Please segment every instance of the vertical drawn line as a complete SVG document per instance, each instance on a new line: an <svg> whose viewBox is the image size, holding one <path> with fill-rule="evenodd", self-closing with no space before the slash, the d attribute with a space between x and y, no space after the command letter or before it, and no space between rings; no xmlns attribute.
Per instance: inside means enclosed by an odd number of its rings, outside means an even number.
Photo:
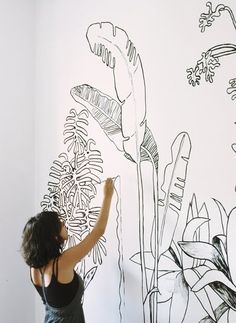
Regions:
<svg viewBox="0 0 236 323"><path fill-rule="evenodd" d="M120 274L119 287L119 311L120 323L124 322L123 321L123 312L125 304L125 280L124 271L123 266L124 268L123 249L122 228L121 206L120 200L121 194L120 176L117 176L116 179L118 181L119 187L119 195L115 186L115 189L118 197L116 205L117 216L116 219L116 232L118 243L118 255L119 253L118 260L118 266Z"/></svg>

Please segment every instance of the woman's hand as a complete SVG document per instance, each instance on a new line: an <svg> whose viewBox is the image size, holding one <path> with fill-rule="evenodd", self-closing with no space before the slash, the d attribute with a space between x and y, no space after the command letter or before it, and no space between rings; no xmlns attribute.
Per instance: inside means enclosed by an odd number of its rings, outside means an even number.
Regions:
<svg viewBox="0 0 236 323"><path fill-rule="evenodd" d="M104 189L104 195L105 197L109 197L111 198L113 194L114 190L114 186L112 178L107 178L105 182Z"/></svg>

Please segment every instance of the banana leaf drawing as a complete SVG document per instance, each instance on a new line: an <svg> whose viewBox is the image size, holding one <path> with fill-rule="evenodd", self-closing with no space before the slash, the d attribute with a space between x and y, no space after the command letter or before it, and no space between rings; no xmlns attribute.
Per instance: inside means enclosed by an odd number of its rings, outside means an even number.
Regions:
<svg viewBox="0 0 236 323"><path fill-rule="evenodd" d="M64 129L64 144L67 145L67 153L61 153L53 163L50 169L48 187L48 194L45 194L41 205L44 210L52 210L58 212L65 223L68 230L68 240L64 248L67 248L79 243L93 228L95 224L100 211L100 206L93 205L93 200L97 193L97 187L101 182L100 175L103 171L103 162L100 151L94 148L96 144L94 140L88 137L88 133L86 128L88 125L88 113L85 109L78 112L72 108L66 119ZM85 289L93 279L96 273L98 266L102 265L103 257L107 255L106 244L106 237L102 236L87 257L80 262L76 269L84 280ZM87 266L90 261L91 265Z"/></svg>
<svg viewBox="0 0 236 323"><path fill-rule="evenodd" d="M210 48L205 52L201 54L202 57L197 62L196 66L193 68L188 68L187 73L188 83L193 86L200 85L201 76L204 75L205 77L205 81L208 82L213 83L213 79L215 75L215 69L220 66L220 59L225 56L231 55L236 53L236 44L232 43L226 43L222 44L219 44ZM236 30L236 22L235 17L232 10L227 6L220 4L213 10L212 3L207 1L208 12L200 14L199 25L201 32L205 32L207 27L211 27L215 20L215 18L219 18L223 12L228 12L232 21L234 27ZM229 79L229 87L227 88L227 92L231 97L232 100L235 100L236 96L236 78Z"/></svg>

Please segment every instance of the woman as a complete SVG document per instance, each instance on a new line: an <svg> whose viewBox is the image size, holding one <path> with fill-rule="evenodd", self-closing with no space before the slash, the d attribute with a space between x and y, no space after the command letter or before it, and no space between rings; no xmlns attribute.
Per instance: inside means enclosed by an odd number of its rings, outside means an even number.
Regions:
<svg viewBox="0 0 236 323"><path fill-rule="evenodd" d="M63 244L68 237L67 230L64 223L60 221L59 215L55 212L44 211L32 218L27 222L23 231L22 254L26 262L30 267L31 280L41 297L45 305L46 313L44 323L83 323L85 322L81 300L84 291L83 282L80 276L74 270L75 265L85 257L98 241L100 237L104 234L106 227L114 188L112 179L108 178L105 183L104 190L104 198L98 219L92 231L77 245L62 251Z"/></svg>

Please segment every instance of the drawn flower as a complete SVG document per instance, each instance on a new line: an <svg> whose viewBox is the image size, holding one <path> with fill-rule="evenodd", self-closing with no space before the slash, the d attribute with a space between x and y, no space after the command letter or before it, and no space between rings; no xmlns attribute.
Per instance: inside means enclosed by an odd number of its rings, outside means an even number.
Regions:
<svg viewBox="0 0 236 323"><path fill-rule="evenodd" d="M227 88L227 92L230 96L231 94L231 99L234 100L236 99L236 78L231 79L229 81L230 87Z"/></svg>
<svg viewBox="0 0 236 323"><path fill-rule="evenodd" d="M199 74L199 70L197 66L195 69L191 68L187 69L187 73L188 83L193 86L199 85L200 83L201 76Z"/></svg>
<svg viewBox="0 0 236 323"><path fill-rule="evenodd" d="M223 10L225 10L226 7L222 4L218 5L215 10L214 12L212 8L212 4L211 2L207 2L206 5L208 8L208 13L203 13L200 15L199 24L200 29L201 27L201 32L204 32L206 28L211 26L215 19L213 18L217 17L220 17L222 9Z"/></svg>
<svg viewBox="0 0 236 323"><path fill-rule="evenodd" d="M202 54L202 58L196 62L199 68L199 72L200 74L203 73L205 74L205 80L210 82L211 84L213 81L213 77L215 74L213 70L217 67L219 67L220 66L219 59L216 57L212 55L212 50L210 50L205 53L204 51Z"/></svg>

